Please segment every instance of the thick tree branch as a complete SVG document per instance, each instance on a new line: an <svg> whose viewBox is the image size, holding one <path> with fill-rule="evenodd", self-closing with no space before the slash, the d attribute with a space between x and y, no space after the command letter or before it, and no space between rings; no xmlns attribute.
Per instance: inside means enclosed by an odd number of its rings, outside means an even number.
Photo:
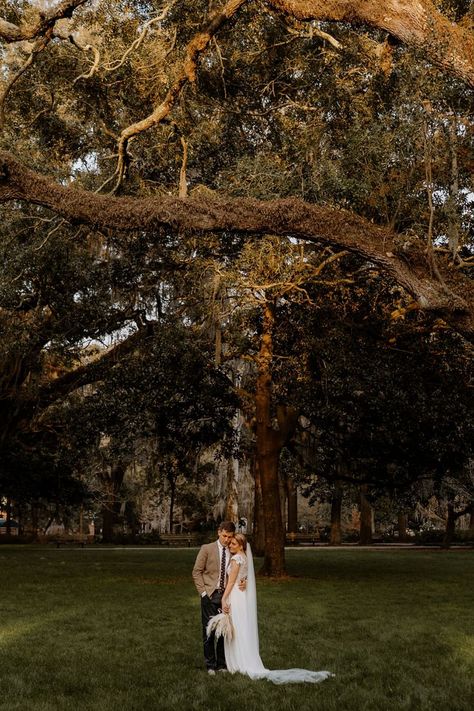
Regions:
<svg viewBox="0 0 474 711"><path fill-rule="evenodd" d="M428 60L474 87L474 35L470 29L451 22L439 12L431 0L367 0L268 0L272 6L300 20L320 20L358 24L363 23L386 31L408 46L421 51Z"/></svg>
<svg viewBox="0 0 474 711"><path fill-rule="evenodd" d="M142 343L144 339L150 337L153 333L156 323L148 322L145 327L137 331L124 340L100 354L97 358L88 363L68 372L59 378L40 388L37 396L41 407L46 407L60 398L87 384L93 383L103 379L110 368L117 364L120 359L133 351Z"/></svg>
<svg viewBox="0 0 474 711"><path fill-rule="evenodd" d="M38 20L34 25L23 25L17 26L0 18L0 38L9 43L34 39L44 35L53 28L55 24L58 20L71 17L75 9L80 6L85 4L88 0L64 0L48 12L40 12Z"/></svg>
<svg viewBox="0 0 474 711"><path fill-rule="evenodd" d="M0 152L0 202L20 200L46 207L73 223L87 224L96 229L110 229L120 231L146 231L151 233L163 227L190 232L221 232L238 231L250 234L272 234L293 237L319 243L327 243L359 255L374 264L415 298L420 308L437 313L467 337L474 340L474 314L471 282L467 279L462 285L462 296L449 290L446 285L432 276L428 259L420 253L417 263L410 265L405 254L397 255L396 235L388 229L377 226L356 214L333 207L315 205L293 198L265 202L248 198L227 198L218 196L181 199L167 195L154 198L119 198L101 195L70 187L66 188L41 175L26 168L9 153Z"/></svg>

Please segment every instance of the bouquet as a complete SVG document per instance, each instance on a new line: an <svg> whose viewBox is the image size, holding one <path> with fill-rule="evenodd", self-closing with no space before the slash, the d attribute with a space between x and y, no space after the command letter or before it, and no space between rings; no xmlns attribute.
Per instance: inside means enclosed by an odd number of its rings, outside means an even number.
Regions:
<svg viewBox="0 0 474 711"><path fill-rule="evenodd" d="M210 619L207 625L206 631L208 638L214 633L216 641L221 637L230 641L233 637L234 631L230 614L221 612Z"/></svg>

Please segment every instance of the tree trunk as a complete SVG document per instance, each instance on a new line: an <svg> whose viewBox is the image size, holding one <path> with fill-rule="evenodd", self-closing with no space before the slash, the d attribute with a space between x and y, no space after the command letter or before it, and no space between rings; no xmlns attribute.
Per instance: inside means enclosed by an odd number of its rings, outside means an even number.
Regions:
<svg viewBox="0 0 474 711"><path fill-rule="evenodd" d="M263 507L261 485L257 461L255 457L253 463L255 485L254 494L254 514L252 532L252 547L253 551L256 556L263 557L265 549L265 528L263 516Z"/></svg>
<svg viewBox="0 0 474 711"><path fill-rule="evenodd" d="M263 327L258 358L258 373L256 387L256 455L262 491L263 515L265 531L265 544L263 573L270 576L279 577L286 575L284 547L285 539L281 513L280 487L279 476L279 457L282 446L279 435L272 427L271 408L271 401L272 381L271 368L273 353L273 330L275 314L275 308L273 302L266 302L264 307L263 320Z"/></svg>
<svg viewBox="0 0 474 711"><path fill-rule="evenodd" d="M173 526L174 512L176 493L176 484L174 474L170 473L167 478L170 486L170 493L169 516L169 528L168 533L173 534Z"/></svg>
<svg viewBox="0 0 474 711"><path fill-rule="evenodd" d="M407 514L403 511L398 511L398 525L399 541L403 542L407 542L408 540L407 528L408 522L408 518Z"/></svg>
<svg viewBox="0 0 474 711"><path fill-rule="evenodd" d="M112 466L105 478L105 482L107 490L107 496L101 512L102 516L102 540L106 543L112 543L114 538L118 511L118 495L123 482L126 468L124 464L119 463Z"/></svg>
<svg viewBox="0 0 474 711"><path fill-rule="evenodd" d="M449 549L452 543L454 537L456 524L456 514L455 509L454 502L450 501L449 500L447 508L447 515L445 533L443 540L443 548Z"/></svg>
<svg viewBox="0 0 474 711"><path fill-rule="evenodd" d="M11 524L12 516L11 518L12 508L11 499L8 497L6 500L6 534L7 536L11 536Z"/></svg>
<svg viewBox="0 0 474 711"><path fill-rule="evenodd" d="M297 533L298 528L297 527L298 512L297 509L297 488L292 478L288 477L286 482L287 486L288 519L287 528L287 533Z"/></svg>
<svg viewBox="0 0 474 711"><path fill-rule="evenodd" d="M472 502L470 508L470 517L469 528L470 530L474 530L474 502Z"/></svg>
<svg viewBox="0 0 474 711"><path fill-rule="evenodd" d="M33 502L31 505L31 511L32 533L32 537L34 541L38 541L38 522L39 518L37 505Z"/></svg>
<svg viewBox="0 0 474 711"><path fill-rule="evenodd" d="M330 545L341 545L342 541L342 533L341 518L342 512L343 490L339 482L336 482L335 488L333 492L331 503L331 520L330 539L329 541Z"/></svg>
<svg viewBox="0 0 474 711"><path fill-rule="evenodd" d="M360 489L360 534L359 545L372 545L372 508L367 498L368 486L363 484Z"/></svg>
<svg viewBox="0 0 474 711"><path fill-rule="evenodd" d="M105 543L109 543L113 542L114 534L115 512L108 502L102 507L101 515L102 513L102 541Z"/></svg>
<svg viewBox="0 0 474 711"><path fill-rule="evenodd" d="M276 577L286 576L284 548L284 534L281 513L280 495L278 481L279 452L269 451L259 455L262 487L263 513L265 532L265 540L264 563L262 571L265 575Z"/></svg>
<svg viewBox="0 0 474 711"><path fill-rule="evenodd" d="M23 536L24 534L24 520L23 507L21 504L17 504L17 515L18 525L19 527L18 532L19 536Z"/></svg>
<svg viewBox="0 0 474 711"><path fill-rule="evenodd" d="M238 493L234 467L235 465L235 460L231 455L228 460L227 467L226 498L226 502L225 519L230 521L237 522L238 520Z"/></svg>

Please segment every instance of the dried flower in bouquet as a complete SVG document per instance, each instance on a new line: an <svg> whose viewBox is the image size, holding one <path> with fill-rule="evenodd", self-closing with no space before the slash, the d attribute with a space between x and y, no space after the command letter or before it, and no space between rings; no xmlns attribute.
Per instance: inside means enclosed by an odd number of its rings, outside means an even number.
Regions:
<svg viewBox="0 0 474 711"><path fill-rule="evenodd" d="M216 640L222 637L230 641L233 637L234 631L230 614L222 612L210 618L206 630L207 636L209 637L214 633Z"/></svg>

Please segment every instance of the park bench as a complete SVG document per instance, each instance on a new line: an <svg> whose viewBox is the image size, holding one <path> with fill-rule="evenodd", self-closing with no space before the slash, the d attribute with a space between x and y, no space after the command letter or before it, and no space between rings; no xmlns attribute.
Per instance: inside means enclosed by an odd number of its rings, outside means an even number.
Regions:
<svg viewBox="0 0 474 711"><path fill-rule="evenodd" d="M80 545L82 549L89 541L86 535L77 534L73 534L69 535L62 535L53 537L52 536L48 543L55 544L58 549L63 545Z"/></svg>
<svg viewBox="0 0 474 711"><path fill-rule="evenodd" d="M160 534L160 545L166 545L170 546L174 545L184 547L191 547L191 545L198 545L198 539L197 535L193 534Z"/></svg>
<svg viewBox="0 0 474 711"><path fill-rule="evenodd" d="M320 542L320 536L318 532L312 533L286 533L286 543L289 545L310 544L313 545Z"/></svg>

